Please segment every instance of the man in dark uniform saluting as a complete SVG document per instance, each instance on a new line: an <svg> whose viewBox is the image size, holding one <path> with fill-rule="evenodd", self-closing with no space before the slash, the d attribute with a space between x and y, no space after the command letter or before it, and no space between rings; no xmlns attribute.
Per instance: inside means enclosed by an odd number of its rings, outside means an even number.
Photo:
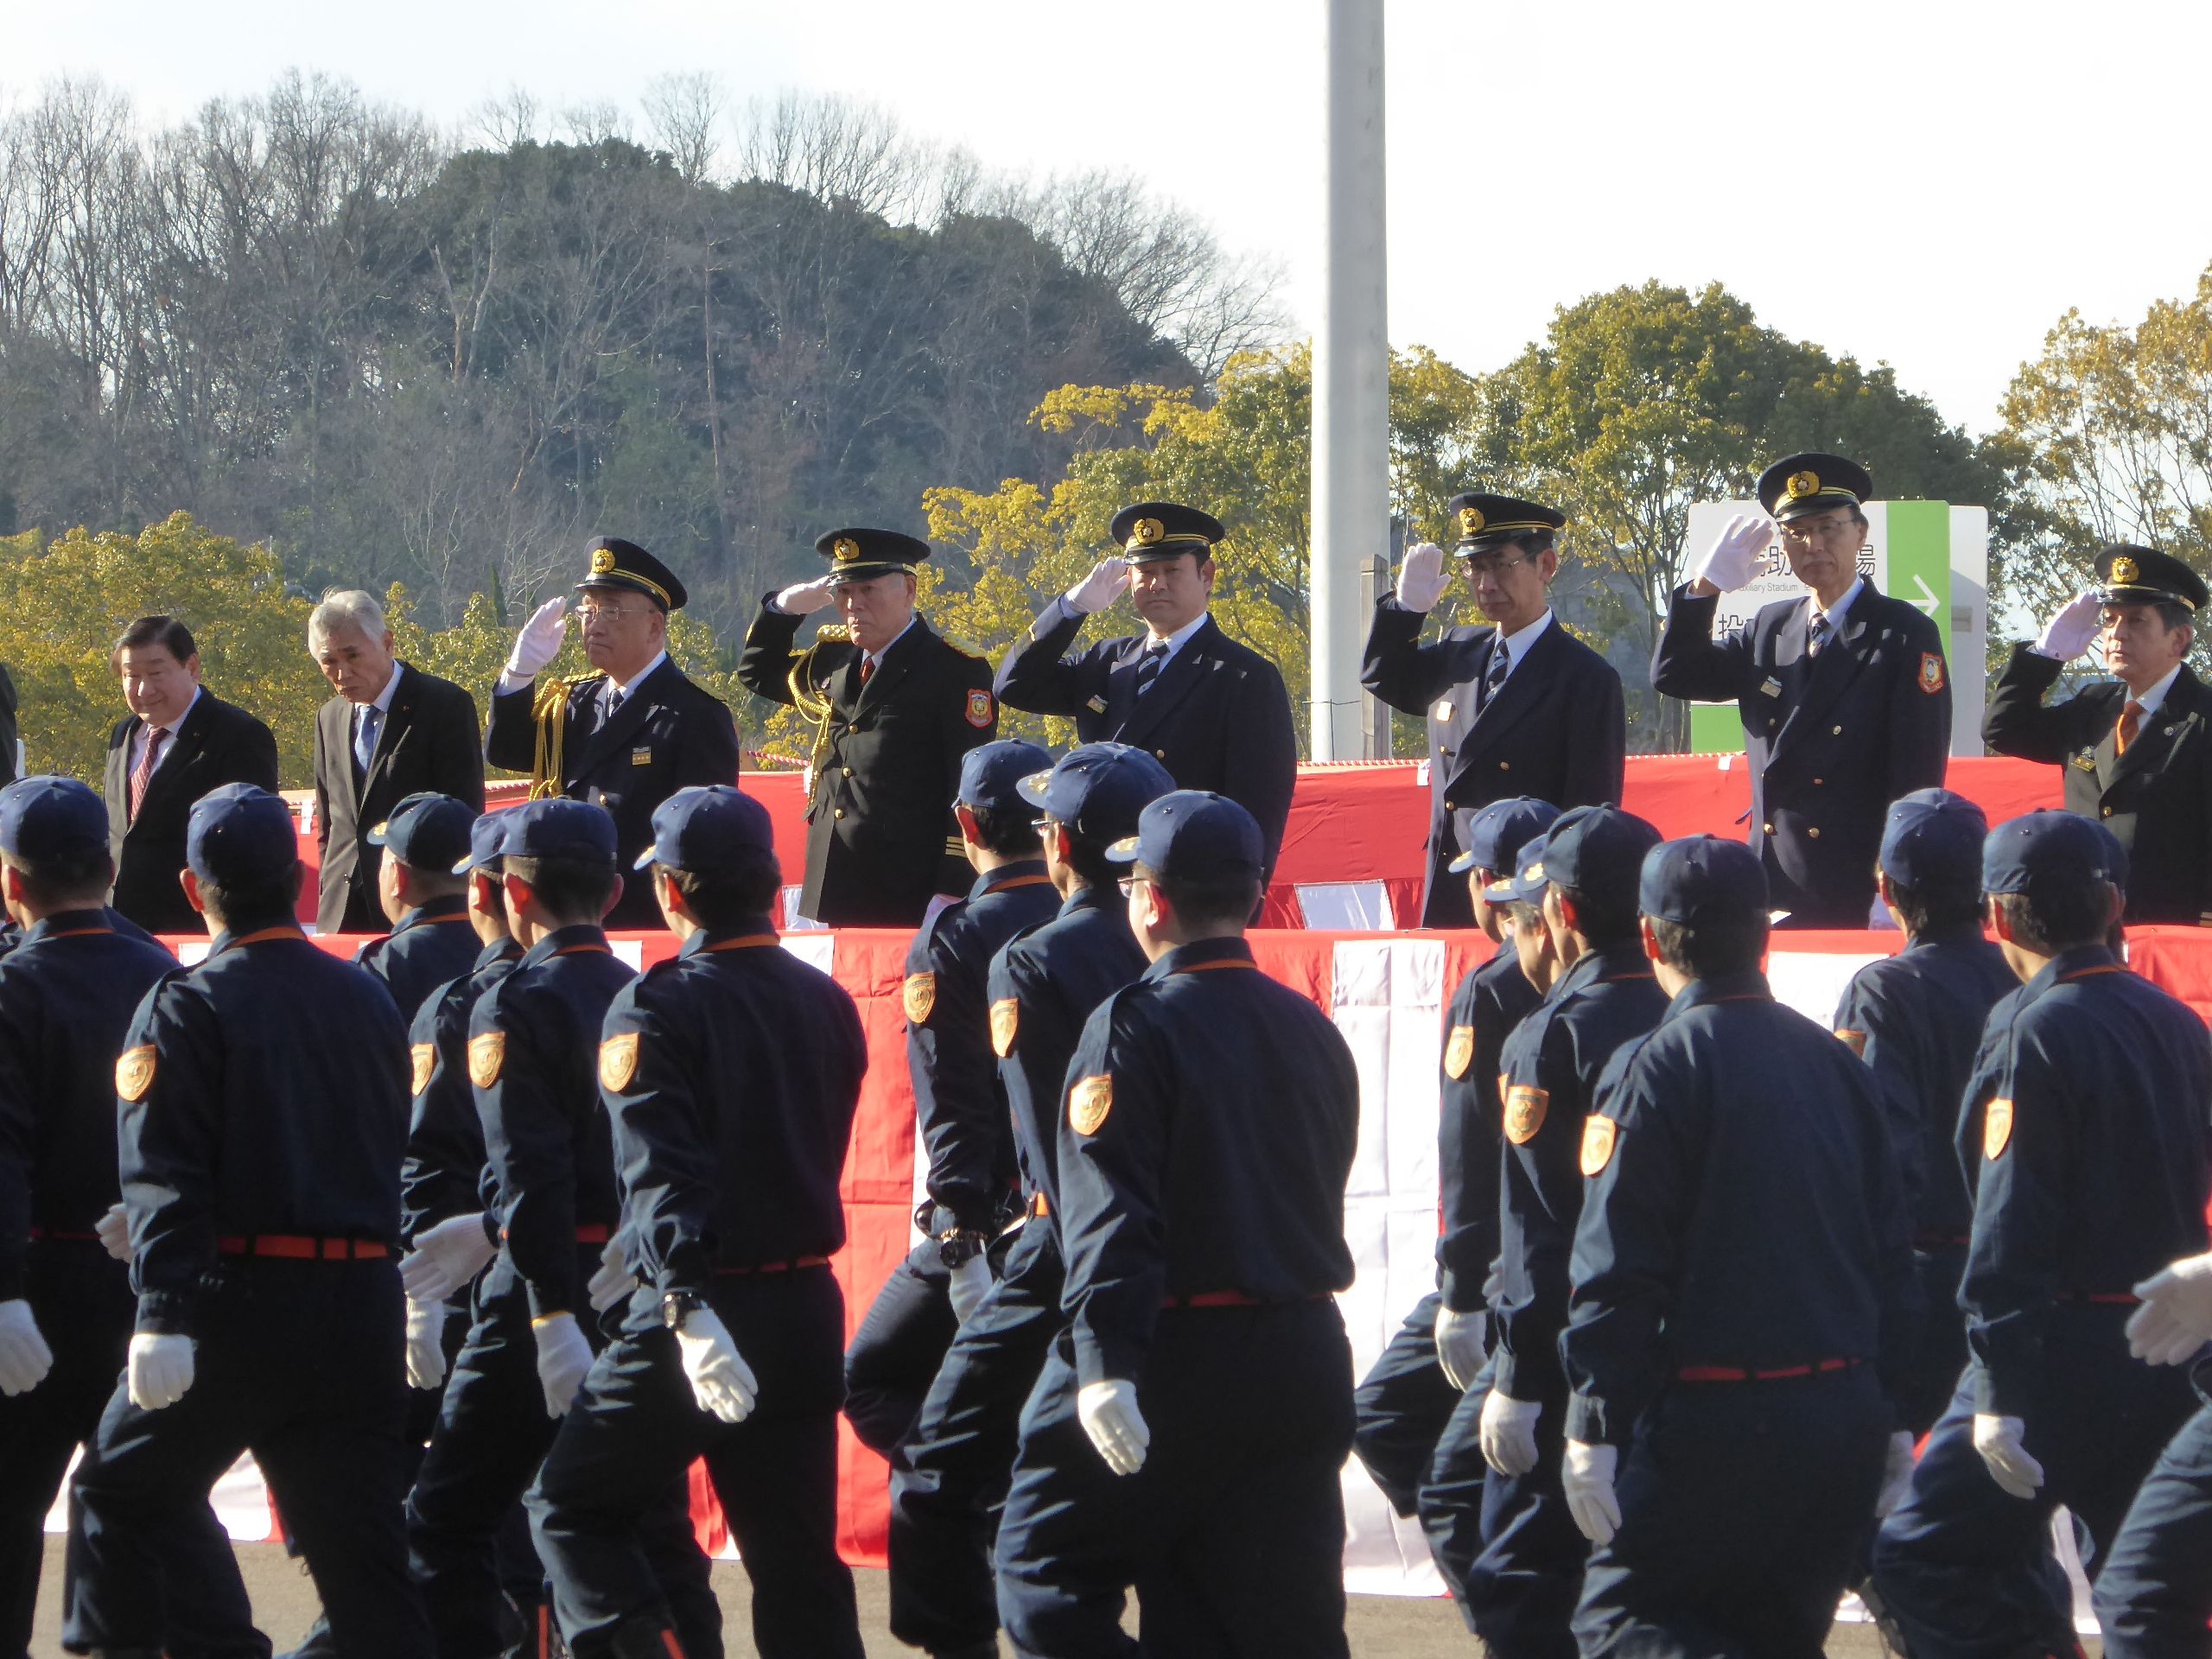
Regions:
<svg viewBox="0 0 2212 1659"><path fill-rule="evenodd" d="M1222 632L1207 609L1217 581L1213 548L1226 534L1220 522L1205 512L1173 503L1145 502L1123 509L1111 522L1111 535L1123 548L1045 610L1007 653L997 676L998 694L1010 708L1075 719L1078 742L1112 741L1149 749L1182 788L1217 791L1243 804L1262 827L1265 873L1274 869L1291 801L1298 758L1287 693L1274 664ZM1078 654L1068 655L1088 614L1110 605L1126 589L1147 631L1103 640Z"/></svg>
<svg viewBox="0 0 2212 1659"><path fill-rule="evenodd" d="M1441 548L1425 542L1408 550L1394 594L1379 600L1367 639L1361 683L1382 702L1425 719L1429 748L1431 813L1421 926L1441 929L1472 925L1466 885L1446 874L1471 813L1492 800L1516 796L1535 797L1566 807L1619 802L1623 786L1625 750L1624 709L1620 677L1610 664L1560 626L1548 604L1548 588L1560 567L1555 541L1566 515L1541 504L1496 494L1465 493L1449 501L1470 587L1490 626L1446 627L1433 645L1420 644L1422 624L1448 583Z"/></svg>
<svg viewBox="0 0 2212 1659"><path fill-rule="evenodd" d="M738 672L758 696L794 706L817 726L809 769L807 862L798 914L827 925L910 927L920 925L933 898L964 893L972 877L951 813L964 753L995 737L998 718L988 664L938 637L916 613L917 566L931 554L927 543L894 531L850 527L820 537L816 550L832 563L830 575L766 597L748 630ZM808 649L795 652L792 642L804 616L835 604L844 623L823 628Z"/></svg>
<svg viewBox="0 0 2212 1659"><path fill-rule="evenodd" d="M1652 662L1653 687L1669 696L1738 704L1745 727L1752 785L1750 844L1760 855L1771 900L1789 927L1865 928L1875 898L1874 870L1887 806L1904 793L1943 784L1950 738L1951 698L1940 634L1934 620L1903 601L1882 594L1856 569L1867 525L1860 505L1873 488L1866 469L1840 456L1808 452L1777 461L1759 479L1758 499L1776 522L1792 575L1814 591L1809 600L1776 602L1716 639L1712 632L1719 594L1748 585L1774 535L1766 516L1736 516L1702 557L1694 581L1676 589Z"/></svg>
<svg viewBox="0 0 2212 1659"><path fill-rule="evenodd" d="M2067 809L2104 823L2129 855L2126 921L2212 925L2212 693L2186 664L2196 614L2209 597L2203 579L2178 559L2143 546L2117 545L2103 549L2094 563L2100 589L2081 594L2055 616L2035 643L2018 645L1993 684L1984 722L1984 741L1997 753L2063 766ZM2101 637L2112 682L2095 683L2055 704L2042 702L2064 667Z"/></svg>
<svg viewBox="0 0 2212 1659"><path fill-rule="evenodd" d="M494 694L484 747L489 764L532 775L532 798L562 794L601 806L614 818L622 868L650 841L652 810L678 787L735 782L741 763L735 726L728 707L683 676L665 652L669 616L689 600L683 583L644 549L625 540L604 537L593 548L588 575L577 584L577 615L589 671L540 684L535 681L560 652L567 622L567 601L558 595L542 605L521 630ZM649 890L628 887L604 921L612 929L651 929L663 925Z"/></svg>

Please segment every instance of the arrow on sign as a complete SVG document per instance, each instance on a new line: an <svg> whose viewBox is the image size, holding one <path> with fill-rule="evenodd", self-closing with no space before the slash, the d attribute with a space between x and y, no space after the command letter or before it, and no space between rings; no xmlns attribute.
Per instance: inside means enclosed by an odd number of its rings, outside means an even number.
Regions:
<svg viewBox="0 0 2212 1659"><path fill-rule="evenodd" d="M1916 575L1913 581L1922 597L1918 599L1908 599L1907 602L1922 610L1925 615L1934 618L1941 601L1922 576Z"/></svg>

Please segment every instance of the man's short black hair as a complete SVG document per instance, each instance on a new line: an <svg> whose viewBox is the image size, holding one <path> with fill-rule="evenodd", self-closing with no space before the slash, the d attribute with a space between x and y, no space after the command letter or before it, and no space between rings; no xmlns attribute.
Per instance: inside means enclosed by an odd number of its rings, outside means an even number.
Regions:
<svg viewBox="0 0 2212 1659"><path fill-rule="evenodd" d="M1633 898L1605 899L1557 881L1552 885L1564 904L1571 902L1574 907L1573 931L1581 935L1593 950L1603 950L1633 942L1637 938L1637 910Z"/></svg>
<svg viewBox="0 0 2212 1659"><path fill-rule="evenodd" d="M1762 912L1694 925L1649 918L1661 960L1670 968L1697 980L1756 971L1769 943L1770 920Z"/></svg>
<svg viewBox="0 0 2212 1659"><path fill-rule="evenodd" d="M128 625L118 639L111 652L111 670L118 670L121 654L126 650L156 645L165 648L181 664L197 655L196 645L188 628L180 619L166 614L153 614L139 617Z"/></svg>
<svg viewBox="0 0 2212 1659"><path fill-rule="evenodd" d="M1950 929L1979 920L1983 899L1978 880L1971 882L1929 881L1910 887L1891 880L1890 898L1908 934L1916 937L1935 931Z"/></svg>
<svg viewBox="0 0 2212 1659"><path fill-rule="evenodd" d="M1108 842L1092 840L1080 834L1073 826L1055 821L1056 827L1065 833L1068 842L1067 856L1062 861L1072 870L1084 887L1113 889L1127 872L1127 868L1109 861L1105 855Z"/></svg>
<svg viewBox="0 0 2212 1659"><path fill-rule="evenodd" d="M2112 887L2102 877L2089 874L2065 875L2051 873L2037 876L2026 892L1989 895L1992 906L2003 912L2012 941L2037 955L2050 956L2075 947L2107 942Z"/></svg>
<svg viewBox="0 0 2212 1659"><path fill-rule="evenodd" d="M303 867L296 861L276 873L226 885L202 881L199 887L204 908L223 931L235 935L296 922L296 906L303 876Z"/></svg>
<svg viewBox="0 0 2212 1659"><path fill-rule="evenodd" d="M710 934L734 931L745 922L765 916L775 920L775 906L782 888L781 868L772 850L763 848L746 848L725 867L709 871L667 869L671 881L696 919Z"/></svg>
<svg viewBox="0 0 2212 1659"><path fill-rule="evenodd" d="M618 872L611 863L564 856L525 857L510 855L505 858L505 872L532 887L539 905L557 926L598 925L615 890Z"/></svg>
<svg viewBox="0 0 2212 1659"><path fill-rule="evenodd" d="M1034 858L1041 855L1034 821L1034 809L1019 802L1012 806L968 807L976 822L976 840L988 851L1002 858Z"/></svg>
<svg viewBox="0 0 2212 1659"><path fill-rule="evenodd" d="M51 912L65 908L95 908L105 906L115 873L112 858L105 846L93 846L33 862L12 854L0 855L0 861L21 874L26 895L40 910Z"/></svg>
<svg viewBox="0 0 2212 1659"><path fill-rule="evenodd" d="M1130 867L1134 874L1149 880L1165 894L1176 918L1185 931L1193 934L1232 928L1240 932L1249 924L1261 897L1261 883L1256 877L1237 877L1202 881L1162 879L1141 863Z"/></svg>

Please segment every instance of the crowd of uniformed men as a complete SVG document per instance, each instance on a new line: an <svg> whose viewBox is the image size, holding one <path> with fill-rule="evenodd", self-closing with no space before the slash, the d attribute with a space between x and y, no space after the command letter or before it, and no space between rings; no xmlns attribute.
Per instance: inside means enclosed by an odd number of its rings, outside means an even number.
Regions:
<svg viewBox="0 0 2212 1659"><path fill-rule="evenodd" d="M1561 513L1494 493L1449 504L1481 626L1421 636L1450 578L1440 548L1413 548L1370 631L1366 684L1428 723L1433 799L1424 924L1480 928L1497 946L1453 995L1442 1041L1438 1281L1357 1387L1336 1297L1353 1279L1342 1207L1359 1128L1353 1056L1314 1004L1259 971L1244 935L1280 852L1295 757L1281 677L1209 618L1221 524L1179 504L1139 503L1114 521L1120 551L1050 606L994 673L914 613L920 541L860 527L822 537L829 575L764 599L740 671L814 725L801 914L830 924L916 927L901 992L927 1187L913 1249L844 1343L841 1179L868 1053L851 997L778 944L784 890L766 810L740 790L734 724L665 654L681 582L634 543L600 542L575 607L592 672L550 679L569 606L550 599L518 635L480 747L470 694L401 663L372 598L331 594L308 639L335 692L316 726L321 929L390 931L342 963L295 921L303 868L267 728L203 689L189 631L153 616L124 632L105 790L31 777L0 795L0 1654L26 1650L47 1515L69 1463L66 1642L74 1653L266 1659L209 1490L251 1450L325 1608L302 1654L719 1656L722 1623L690 1522L690 1469L702 1459L753 1581L753 1639L764 1656L858 1656L854 1586L837 1554L837 1417L891 1460L891 1626L934 1656L1029 1656L1344 1654L1341 1466L1353 1452L1428 1542L1471 1630L1499 1655L1816 1655L1848 1586L1915 1659L2076 1651L2050 1516L2066 1506L2111 1655L2204 1655L2212 1604L2212 1420L2189 1377L2212 1333L2212 1044L2198 1016L2126 968L2124 921L2212 920L2207 694L2183 663L2205 586L2177 559L2124 545L1999 678L1986 728L1993 747L2064 765L2069 810L2000 824L1943 789L1950 678L1936 626L1861 571L1869 476L1841 456L1780 461L1675 595L1652 664L1661 692L1739 705L1754 779L1750 839L1669 841L1620 807L1625 739L1619 677L1551 613ZM1908 943L1852 980L1831 1030L1777 1003L1761 970L1771 926L1860 926L1885 915ZM1716 631L1718 596L1750 583L1775 548L1812 594ZM995 739L1000 703L1075 720L1067 753ZM2101 638L2114 680L2046 706L2062 665ZM676 954L634 975L605 929L656 925ZM1127 594L1144 630L1074 651L1086 618ZM483 812L485 761L532 773L527 804ZM202 930L211 947L185 968L151 934ZM795 650L804 617L835 605L842 620Z"/></svg>

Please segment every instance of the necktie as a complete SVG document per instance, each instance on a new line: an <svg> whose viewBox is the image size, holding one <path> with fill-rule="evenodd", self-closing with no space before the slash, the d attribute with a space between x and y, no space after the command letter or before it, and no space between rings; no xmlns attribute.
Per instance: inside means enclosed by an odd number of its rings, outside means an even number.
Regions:
<svg viewBox="0 0 2212 1659"><path fill-rule="evenodd" d="M1141 696L1149 690L1157 679L1168 657L1168 646L1163 642L1155 641L1144 648L1137 671L1135 684L1136 694Z"/></svg>
<svg viewBox="0 0 2212 1659"><path fill-rule="evenodd" d="M625 695L621 689L609 681L601 696L601 726L610 722L624 702Z"/></svg>
<svg viewBox="0 0 2212 1659"><path fill-rule="evenodd" d="M1833 630L1827 615L1824 613L1819 613L1815 615L1808 634L1807 649L1808 657L1816 657L1832 637Z"/></svg>
<svg viewBox="0 0 2212 1659"><path fill-rule="evenodd" d="M134 820L137 816L164 743L171 734L168 728L156 727L149 731L139 761L132 772L130 781L130 815Z"/></svg>
<svg viewBox="0 0 2212 1659"><path fill-rule="evenodd" d="M861 683L865 686L872 676L875 667L874 657L864 655L861 662L860 677Z"/></svg>
<svg viewBox="0 0 2212 1659"><path fill-rule="evenodd" d="M354 736L353 753L358 772L365 778L374 756L384 716L382 710L372 704L360 708Z"/></svg>
<svg viewBox="0 0 2212 1659"><path fill-rule="evenodd" d="M2131 698L2126 703L2117 728L2115 754L2124 753L2139 735L2144 707L2139 701Z"/></svg>
<svg viewBox="0 0 2212 1659"><path fill-rule="evenodd" d="M1494 646L1484 676L1483 701L1485 706L1495 697L1506 681L1511 665L1509 649L1501 639Z"/></svg>

